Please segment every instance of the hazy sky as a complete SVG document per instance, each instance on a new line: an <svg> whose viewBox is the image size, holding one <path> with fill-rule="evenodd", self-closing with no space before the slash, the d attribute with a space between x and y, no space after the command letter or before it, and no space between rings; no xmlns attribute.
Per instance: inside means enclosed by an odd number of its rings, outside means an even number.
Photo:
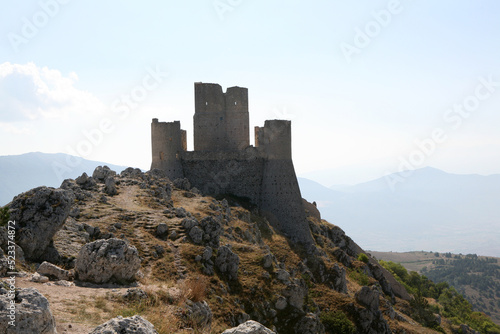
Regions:
<svg viewBox="0 0 500 334"><path fill-rule="evenodd" d="M269 119L292 119L293 154L296 171L327 185L360 182L404 169L431 166L455 173L500 174L500 2L496 1L304 1L220 0L166 1L24 0L4 2L0 18L0 155L20 154L33 151L69 153L96 160L148 169L151 162L150 126L152 117L164 121L180 120L182 127L188 131L188 145L192 148L193 82L219 82L223 87L240 86L249 88L251 129Z"/></svg>

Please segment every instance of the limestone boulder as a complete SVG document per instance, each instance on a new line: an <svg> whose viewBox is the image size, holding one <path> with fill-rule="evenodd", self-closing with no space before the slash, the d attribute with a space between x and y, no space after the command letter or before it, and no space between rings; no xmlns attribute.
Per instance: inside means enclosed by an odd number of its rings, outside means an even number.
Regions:
<svg viewBox="0 0 500 334"><path fill-rule="evenodd" d="M148 297L147 293L143 290L139 288L129 288L131 289L127 289L126 293L123 294L123 298L128 300L131 301L139 301Z"/></svg>
<svg viewBox="0 0 500 334"><path fill-rule="evenodd" d="M220 237L223 233L223 229L220 220L212 216L207 216L202 219L199 224L203 231L203 237L205 244L206 244L214 248L218 248L220 244Z"/></svg>
<svg viewBox="0 0 500 334"><path fill-rule="evenodd" d="M294 307L299 310L302 310L304 303L305 298L308 293L308 289L306 284L303 279L293 279L287 286L285 290L282 293L286 298L287 296L288 304Z"/></svg>
<svg viewBox="0 0 500 334"><path fill-rule="evenodd" d="M299 320L295 326L295 333L306 334L325 334L325 329L318 316L312 313L308 313L303 317Z"/></svg>
<svg viewBox="0 0 500 334"><path fill-rule="evenodd" d="M95 169L92 176L97 182L101 183L105 183L106 178L111 176L112 177L116 176L116 172L112 171L108 166L99 166L95 168Z"/></svg>
<svg viewBox="0 0 500 334"><path fill-rule="evenodd" d="M135 178L141 179L144 175L144 173L138 168L136 168L128 167L120 173L120 176L124 177Z"/></svg>
<svg viewBox="0 0 500 334"><path fill-rule="evenodd" d="M136 316L125 318L119 316L110 320L105 323L100 325L93 330L90 334L158 334L154 327L150 322L138 315L134 315Z"/></svg>
<svg viewBox="0 0 500 334"><path fill-rule="evenodd" d="M83 246L79 253L75 263L75 276L80 280L100 284L111 282L123 283L135 280L136 274L140 268L141 261L139 257L137 249L123 240L115 238L107 239L102 239L89 243Z"/></svg>
<svg viewBox="0 0 500 334"><path fill-rule="evenodd" d="M379 294L378 290L374 287L363 286L360 291L359 290L356 294L356 300L361 304L369 309L373 312L377 312L379 309Z"/></svg>
<svg viewBox="0 0 500 334"><path fill-rule="evenodd" d="M7 290L0 288L0 320L0 333L14 334L15 333L28 333L57 334L55 320L50 309L48 300L37 290L33 288L17 289L15 296L15 327L9 326L8 321L11 321L9 306L11 300L7 294Z"/></svg>
<svg viewBox="0 0 500 334"><path fill-rule="evenodd" d="M244 323L238 326L224 331L222 334L276 334L276 333L258 322L251 320L249 320Z"/></svg>
<svg viewBox="0 0 500 334"><path fill-rule="evenodd" d="M191 228L188 234L195 244L201 244L203 240L203 231L199 226L195 226Z"/></svg>
<svg viewBox="0 0 500 334"><path fill-rule="evenodd" d="M168 232L168 225L165 223L160 223L156 228L156 229L155 233L157 237L163 238L163 237L167 236Z"/></svg>
<svg viewBox="0 0 500 334"><path fill-rule="evenodd" d="M16 196L9 205L10 209L10 216L11 220L16 221L17 236L18 240L17 244L23 249L25 258L29 260L35 261L41 258L47 248L51 243L54 235L63 225L68 216L75 197L73 191L46 187L38 187Z"/></svg>
<svg viewBox="0 0 500 334"><path fill-rule="evenodd" d="M63 269L51 263L45 261L38 267L37 272L41 275L42 275L59 280L64 280L69 281L73 279L73 274L71 271Z"/></svg>
<svg viewBox="0 0 500 334"><path fill-rule="evenodd" d="M89 177L85 171L83 174L75 179L76 184L80 186L83 189L87 190L91 190L95 189L97 184L93 177Z"/></svg>
<svg viewBox="0 0 500 334"><path fill-rule="evenodd" d="M185 315L187 321L196 327L201 328L209 328L212 322L213 316L212 312L207 302L205 301L194 302L188 299L186 302L186 310Z"/></svg>
<svg viewBox="0 0 500 334"><path fill-rule="evenodd" d="M238 255L231 251L231 245L227 245L219 247L216 259L215 260L215 265L219 272L226 276L230 280L237 280L238 276L238 271L240 259L239 259Z"/></svg>
<svg viewBox="0 0 500 334"><path fill-rule="evenodd" d="M107 176L105 180L105 184L104 191L107 195L112 196L116 195L118 192L116 186L116 182L113 176Z"/></svg>

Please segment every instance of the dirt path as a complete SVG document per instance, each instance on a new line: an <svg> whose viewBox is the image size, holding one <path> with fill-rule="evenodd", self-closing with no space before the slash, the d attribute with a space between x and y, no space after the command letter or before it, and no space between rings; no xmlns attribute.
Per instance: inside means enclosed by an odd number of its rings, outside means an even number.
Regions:
<svg viewBox="0 0 500 334"><path fill-rule="evenodd" d="M101 297L106 297L107 294L114 294L119 295L123 294L127 291L127 287L111 288L101 288L74 286L68 287L54 285L53 283L47 284L36 283L29 281L29 277L16 279L16 287L21 288L27 288L31 287L36 289L48 299L52 313L55 317L58 333L87 334L100 324L110 319L109 315L105 312L95 307L96 298Z"/></svg>

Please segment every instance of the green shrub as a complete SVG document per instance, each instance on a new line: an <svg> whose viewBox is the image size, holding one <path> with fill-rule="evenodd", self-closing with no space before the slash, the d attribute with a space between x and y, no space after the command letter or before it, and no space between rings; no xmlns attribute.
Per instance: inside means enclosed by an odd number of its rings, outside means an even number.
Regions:
<svg viewBox="0 0 500 334"><path fill-rule="evenodd" d="M348 317L341 311L331 311L327 312L322 312L320 315L320 319L323 324L328 332L339 334L354 334L356 331L356 327Z"/></svg>
<svg viewBox="0 0 500 334"><path fill-rule="evenodd" d="M366 286L370 284L370 279L368 275L367 275L358 268L357 270L350 270L348 275L351 280L353 280L362 286Z"/></svg>
<svg viewBox="0 0 500 334"><path fill-rule="evenodd" d="M358 256L357 260L365 263L368 263L369 259L367 255L363 253L360 253Z"/></svg>
<svg viewBox="0 0 500 334"><path fill-rule="evenodd" d="M6 205L5 207L0 208L0 226L5 226L7 225L9 220L10 220L10 216L9 209Z"/></svg>

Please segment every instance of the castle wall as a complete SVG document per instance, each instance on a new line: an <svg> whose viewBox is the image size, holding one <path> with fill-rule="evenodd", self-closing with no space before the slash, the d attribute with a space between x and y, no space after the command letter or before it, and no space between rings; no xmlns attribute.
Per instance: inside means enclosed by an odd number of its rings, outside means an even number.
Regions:
<svg viewBox="0 0 500 334"><path fill-rule="evenodd" d="M309 228L304 209L302 203L302 199L292 160L288 159L268 159L264 166L259 207L268 218L272 225L284 233L293 240L301 242L305 244L311 244L313 241Z"/></svg>
<svg viewBox="0 0 500 334"><path fill-rule="evenodd" d="M247 199L256 205L260 202L262 178L265 163L265 159L259 156L255 148L248 148L247 150L238 152L185 152L182 156L182 163L185 177L189 179L191 184L206 194L216 195L229 194Z"/></svg>
<svg viewBox="0 0 500 334"><path fill-rule="evenodd" d="M179 154L186 146L186 140L185 131L181 130L179 121L169 122L158 122L158 119L153 119L151 126L152 140L152 160L151 169L157 168L164 170L169 178L173 179L183 177L182 165L179 159ZM184 137L182 133L184 131Z"/></svg>

